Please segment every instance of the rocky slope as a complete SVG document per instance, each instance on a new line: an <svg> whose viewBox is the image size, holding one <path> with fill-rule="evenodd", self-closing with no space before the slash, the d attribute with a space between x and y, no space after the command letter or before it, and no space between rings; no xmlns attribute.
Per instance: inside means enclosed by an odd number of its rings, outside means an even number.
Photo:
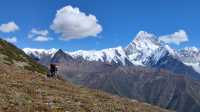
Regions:
<svg viewBox="0 0 200 112"><path fill-rule="evenodd" d="M109 112L154 112L168 112L168 111L146 104L135 101L130 100L116 96L112 96L109 94L101 92L97 90L91 90L79 86L75 86L62 80L58 79L49 79L43 74L46 73L46 69L42 66L35 62L27 56L22 51L11 44L7 43L7 42L0 39L0 101L0 111L3 112L48 112Z"/></svg>
<svg viewBox="0 0 200 112"><path fill-rule="evenodd" d="M88 87L102 90L115 94L122 96L125 96L129 98L136 99L140 101L142 101L168 109L172 109L177 111L178 112L198 112L200 109L200 93L199 95L200 89L200 83L191 79L186 78L188 77L169 75L172 74L165 71L157 71L147 70L140 68L135 67L133 68L120 68L122 67L112 70L112 71L100 73L86 77L84 83L84 85L88 86Z"/></svg>

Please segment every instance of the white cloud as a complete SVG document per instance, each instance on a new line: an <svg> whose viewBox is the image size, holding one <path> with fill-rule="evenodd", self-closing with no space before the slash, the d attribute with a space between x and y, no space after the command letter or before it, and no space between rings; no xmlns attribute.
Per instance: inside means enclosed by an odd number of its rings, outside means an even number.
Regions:
<svg viewBox="0 0 200 112"><path fill-rule="evenodd" d="M33 34L38 35L47 36L49 32L47 31L49 30L38 30L34 28L31 30L32 35Z"/></svg>
<svg viewBox="0 0 200 112"><path fill-rule="evenodd" d="M49 27L57 33L60 33L62 36L64 40L78 39L85 38L91 36L91 37L95 37L102 31L102 27L99 23L98 25L98 21L95 16L90 14L88 15L87 15L83 12L80 11L79 8L70 6L65 6L65 7L57 11L56 15L53 21L53 24Z"/></svg>
<svg viewBox="0 0 200 112"><path fill-rule="evenodd" d="M28 36L29 39L33 38L35 36L33 34L29 33Z"/></svg>
<svg viewBox="0 0 200 112"><path fill-rule="evenodd" d="M6 38L5 39L5 40L11 43L17 43L17 38L15 37L8 37Z"/></svg>
<svg viewBox="0 0 200 112"><path fill-rule="evenodd" d="M45 42L50 40L54 40L52 38L44 36L38 36L36 37L32 40L39 42Z"/></svg>
<svg viewBox="0 0 200 112"><path fill-rule="evenodd" d="M28 35L28 38L34 40L32 41L43 42L49 41L54 39L52 38L47 35L49 34L48 30L41 30L33 28Z"/></svg>
<svg viewBox="0 0 200 112"><path fill-rule="evenodd" d="M179 30L179 31L172 34L161 36L160 35L159 40L164 42L167 43L171 43L179 45L179 44L183 42L187 42L188 41L188 37L186 32L183 30Z"/></svg>
<svg viewBox="0 0 200 112"><path fill-rule="evenodd" d="M6 33L13 32L17 30L19 30L19 28L16 24L16 23L12 21L13 22L9 22L5 24L0 25L0 31Z"/></svg>

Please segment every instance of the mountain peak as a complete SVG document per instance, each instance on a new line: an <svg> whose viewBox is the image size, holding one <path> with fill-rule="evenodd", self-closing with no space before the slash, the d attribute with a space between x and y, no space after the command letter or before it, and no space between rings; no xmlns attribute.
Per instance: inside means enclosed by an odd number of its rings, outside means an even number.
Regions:
<svg viewBox="0 0 200 112"><path fill-rule="evenodd" d="M135 45L137 49L157 49L160 45L160 44L155 35L154 34L143 31L140 31L136 36L132 43L130 43Z"/></svg>
<svg viewBox="0 0 200 112"><path fill-rule="evenodd" d="M55 54L52 59L51 62L52 63L56 63L63 62L72 61L73 60L73 56L72 58L69 54L65 53L62 49L59 49Z"/></svg>
<svg viewBox="0 0 200 112"><path fill-rule="evenodd" d="M139 31L134 40L133 39L134 42L148 40L153 41L157 41L156 36L154 34L143 31Z"/></svg>
<svg viewBox="0 0 200 112"><path fill-rule="evenodd" d="M125 50L126 50L126 55L127 53L128 57L131 61L133 63L137 65L143 65L144 61L147 61L145 60L153 54L151 53L154 53L157 49L161 47L161 42L160 44L157 38L154 34L143 31L140 31L136 36L133 41L129 44Z"/></svg>
<svg viewBox="0 0 200 112"><path fill-rule="evenodd" d="M69 54L65 53L62 49L60 49L55 53L54 57L58 57L63 56L64 57L68 55Z"/></svg>
<svg viewBox="0 0 200 112"><path fill-rule="evenodd" d="M60 49L55 53L60 53L65 54L63 50L61 49Z"/></svg>
<svg viewBox="0 0 200 112"><path fill-rule="evenodd" d="M133 53L132 51L136 49L136 51L144 51L144 53L148 53L149 54L148 52L154 51L154 50L159 48L161 45L154 34L143 31L140 31L136 36L132 42L128 45L127 50L131 52L129 53Z"/></svg>
<svg viewBox="0 0 200 112"><path fill-rule="evenodd" d="M135 36L137 37L141 37L150 36L154 34L144 31L139 31L137 35Z"/></svg>

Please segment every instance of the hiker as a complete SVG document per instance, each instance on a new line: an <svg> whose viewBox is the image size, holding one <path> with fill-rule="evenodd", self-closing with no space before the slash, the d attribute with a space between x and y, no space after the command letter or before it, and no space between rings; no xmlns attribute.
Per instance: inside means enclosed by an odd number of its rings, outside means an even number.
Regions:
<svg viewBox="0 0 200 112"><path fill-rule="evenodd" d="M56 75L57 69L56 65L54 64L50 64L50 77L54 77Z"/></svg>

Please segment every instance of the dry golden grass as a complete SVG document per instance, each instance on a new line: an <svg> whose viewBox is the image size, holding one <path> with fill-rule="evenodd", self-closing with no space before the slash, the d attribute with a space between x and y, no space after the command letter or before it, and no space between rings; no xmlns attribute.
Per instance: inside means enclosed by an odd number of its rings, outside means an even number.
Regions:
<svg viewBox="0 0 200 112"><path fill-rule="evenodd" d="M128 99L120 98L116 96L112 96L106 93L101 92L96 90L89 90L89 89L73 85L64 81L58 79L48 78L42 74L34 73L30 71L24 70L13 65L9 65L1 64L0 67L0 112L166 112L168 111L153 106L137 102L132 102Z"/></svg>

